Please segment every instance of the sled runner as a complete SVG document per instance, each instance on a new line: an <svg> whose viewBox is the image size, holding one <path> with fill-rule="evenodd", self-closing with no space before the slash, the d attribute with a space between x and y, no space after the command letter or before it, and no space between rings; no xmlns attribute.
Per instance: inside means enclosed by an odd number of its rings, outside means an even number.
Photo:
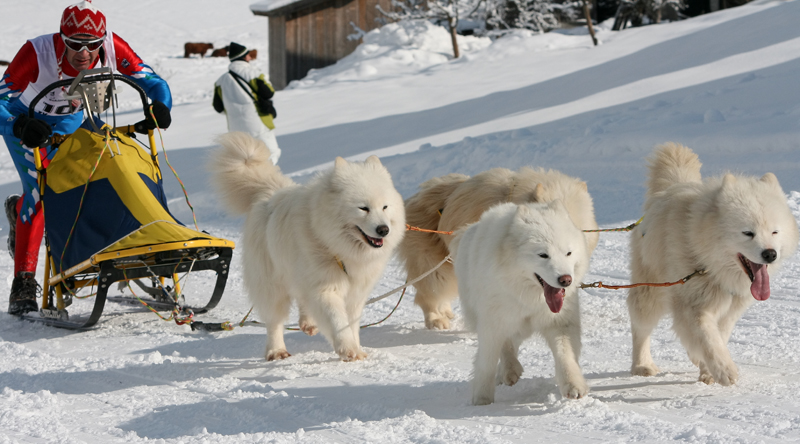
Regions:
<svg viewBox="0 0 800 444"><path fill-rule="evenodd" d="M53 146L58 149L44 168L40 148L33 151L39 178L39 187L45 219L46 258L40 313L30 313L24 318L72 329L85 329L94 325L101 316L106 300L145 302L156 310L165 310L188 317L192 313L203 313L217 306L225 287L234 243L185 226L174 218L168 208L152 129L148 133L149 149L133 139L133 125L116 127L116 82L124 82L138 92L146 115L150 112L146 93L133 81L106 68L84 71L76 78L53 83L39 93L30 104L31 118L38 102L53 90L62 88L67 92L66 99L83 99L86 118L82 126L72 134L53 137ZM216 272L216 280L206 305L191 307L186 305L180 279L198 271ZM110 289L117 283L135 282L139 288L137 298L107 297ZM70 317L67 307L79 300L93 295L94 299L90 314ZM114 126L102 122L98 117L110 107ZM91 293L81 297L80 291ZM127 285L135 295L134 286Z"/></svg>

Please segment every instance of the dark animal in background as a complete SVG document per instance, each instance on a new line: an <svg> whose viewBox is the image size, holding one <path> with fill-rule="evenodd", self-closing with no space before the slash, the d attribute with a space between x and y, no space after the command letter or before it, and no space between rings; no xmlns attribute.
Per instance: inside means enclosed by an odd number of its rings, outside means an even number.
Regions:
<svg viewBox="0 0 800 444"><path fill-rule="evenodd" d="M211 53L211 57L227 57L228 53L228 48L227 46L225 47L216 49Z"/></svg>
<svg viewBox="0 0 800 444"><path fill-rule="evenodd" d="M193 54L199 54L202 58L209 49L213 49L213 44L209 43L197 43L187 42L184 46L184 57L189 58Z"/></svg>

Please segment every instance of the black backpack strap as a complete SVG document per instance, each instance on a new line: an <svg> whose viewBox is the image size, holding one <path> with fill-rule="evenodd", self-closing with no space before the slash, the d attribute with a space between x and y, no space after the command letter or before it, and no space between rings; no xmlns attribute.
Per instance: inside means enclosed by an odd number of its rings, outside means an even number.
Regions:
<svg viewBox="0 0 800 444"><path fill-rule="evenodd" d="M233 77L239 85L252 100L256 101L255 92L246 80L239 75L230 70L228 71Z"/></svg>
<svg viewBox="0 0 800 444"><path fill-rule="evenodd" d="M271 114L273 118L277 117L277 113L271 101L268 97L272 97L274 93L263 83L264 89L270 94L264 98L264 95L259 96L259 91L256 89L242 77L230 70L229 72L239 85L254 102L259 113L264 115Z"/></svg>

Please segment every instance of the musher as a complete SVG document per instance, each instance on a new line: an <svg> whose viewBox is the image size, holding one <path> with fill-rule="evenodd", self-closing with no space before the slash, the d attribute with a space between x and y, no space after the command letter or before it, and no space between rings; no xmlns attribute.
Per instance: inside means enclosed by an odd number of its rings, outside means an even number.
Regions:
<svg viewBox="0 0 800 444"><path fill-rule="evenodd" d="M4 203L9 225L8 249L14 260L14 277L9 298L9 313L15 315L38 310L36 295L39 287L35 279L39 250L43 236L44 224L32 149L45 146L53 134L71 134L83 123L83 106L80 100L65 100L66 88L54 91L37 103L35 118L29 118L29 103L46 87L54 82L75 77L83 70L104 67L108 67L130 78L141 87L152 100L152 111L160 128L170 127L172 99L169 87L130 47L120 36L106 30L106 17L88 0L68 7L63 12L59 32L40 36L27 41L12 60L0 82L0 130L22 181L23 194L9 196ZM156 128L152 115L134 125L138 133ZM56 149L43 153L51 159Z"/></svg>

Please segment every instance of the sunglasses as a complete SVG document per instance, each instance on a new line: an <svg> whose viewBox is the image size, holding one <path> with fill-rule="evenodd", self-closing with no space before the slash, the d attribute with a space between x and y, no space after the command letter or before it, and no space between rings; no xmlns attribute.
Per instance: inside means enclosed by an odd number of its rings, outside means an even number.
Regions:
<svg viewBox="0 0 800 444"><path fill-rule="evenodd" d="M89 52L94 52L100 49L103 44L105 39L101 38L92 40L85 40L69 38L62 35L62 39L66 46L70 49L76 52L80 52L86 50Z"/></svg>

